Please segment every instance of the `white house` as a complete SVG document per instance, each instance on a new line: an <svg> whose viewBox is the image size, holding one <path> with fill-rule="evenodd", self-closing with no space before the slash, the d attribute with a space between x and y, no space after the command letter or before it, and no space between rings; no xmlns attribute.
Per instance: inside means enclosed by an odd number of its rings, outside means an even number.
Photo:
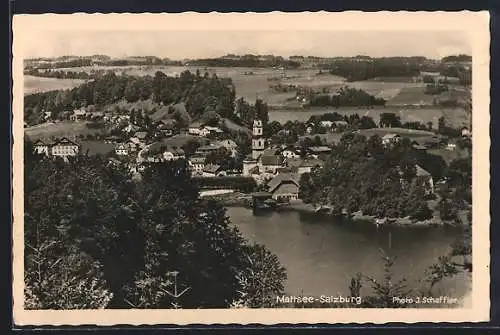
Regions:
<svg viewBox="0 0 500 335"><path fill-rule="evenodd" d="M203 125L199 122L194 122L190 124L188 130L188 134L192 135L199 136Z"/></svg>
<svg viewBox="0 0 500 335"><path fill-rule="evenodd" d="M127 144L123 143L119 143L115 148L115 151L116 155L123 156L128 155L129 153L129 147Z"/></svg>
<svg viewBox="0 0 500 335"><path fill-rule="evenodd" d="M177 148L175 149L173 148L169 149L166 149L163 154L163 160L165 161L169 161L181 159L185 158L185 154L183 149Z"/></svg>
<svg viewBox="0 0 500 335"><path fill-rule="evenodd" d="M334 123L333 121L325 120L324 120L320 122L321 126L325 128L332 128L332 127Z"/></svg>
<svg viewBox="0 0 500 335"><path fill-rule="evenodd" d="M55 142L51 147L51 156L66 158L70 156L75 156L79 154L80 149L80 145L64 137Z"/></svg>
<svg viewBox="0 0 500 335"><path fill-rule="evenodd" d="M74 110L72 115L70 116L70 120L74 121L85 120L87 117L87 112L83 109L78 109Z"/></svg>
<svg viewBox="0 0 500 335"><path fill-rule="evenodd" d="M288 159L291 158L299 158L300 156L298 152L298 151L293 148L285 148L281 153L281 155Z"/></svg>
<svg viewBox="0 0 500 335"><path fill-rule="evenodd" d="M44 154L47 156L49 156L51 152L50 151L51 145L52 147L52 142L44 141L40 139L33 144L35 153L40 154Z"/></svg>
<svg viewBox="0 0 500 335"><path fill-rule="evenodd" d="M226 148L231 154L234 157L236 155L238 146L236 142L234 140L230 139L227 139L223 140L215 141L214 144L218 146Z"/></svg>
<svg viewBox="0 0 500 335"><path fill-rule="evenodd" d="M205 167L205 157L199 156L193 156L189 158L189 167L193 175L203 175L203 171Z"/></svg>
<svg viewBox="0 0 500 335"><path fill-rule="evenodd" d="M401 138L398 134L388 133L389 134L385 134L382 138L382 144L386 146L389 145L395 144L395 143L399 142L400 138Z"/></svg>

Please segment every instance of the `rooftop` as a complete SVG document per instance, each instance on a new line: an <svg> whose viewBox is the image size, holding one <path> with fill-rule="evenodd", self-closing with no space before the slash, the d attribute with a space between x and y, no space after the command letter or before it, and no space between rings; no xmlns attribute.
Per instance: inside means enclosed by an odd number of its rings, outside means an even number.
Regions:
<svg viewBox="0 0 500 335"><path fill-rule="evenodd" d="M262 155L261 158L262 165L268 166L271 165L282 165L284 162L284 157L280 155Z"/></svg>
<svg viewBox="0 0 500 335"><path fill-rule="evenodd" d="M283 174L279 174L270 181L269 181L268 185L269 189L269 192L273 192L281 183L286 182L291 182L299 186L299 175L294 173L281 173Z"/></svg>

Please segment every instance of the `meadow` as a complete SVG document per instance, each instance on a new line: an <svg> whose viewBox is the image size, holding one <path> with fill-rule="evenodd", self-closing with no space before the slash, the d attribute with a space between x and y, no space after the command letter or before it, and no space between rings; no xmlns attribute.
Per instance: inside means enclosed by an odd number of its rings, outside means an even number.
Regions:
<svg viewBox="0 0 500 335"><path fill-rule="evenodd" d="M50 123L44 123L27 128L24 129L25 133L25 136L29 137L32 141L42 138L61 137L65 137L72 138L77 135L83 135L83 136L91 134L94 135L98 133L102 132L102 129L96 129L88 128L85 122L80 122L64 121L66 122Z"/></svg>
<svg viewBox="0 0 500 335"><path fill-rule="evenodd" d="M30 76L26 75L24 78L24 95L27 95L36 93L40 93L49 91L58 90L70 89L77 86L83 84L86 80L78 79L68 79L48 78L44 77Z"/></svg>

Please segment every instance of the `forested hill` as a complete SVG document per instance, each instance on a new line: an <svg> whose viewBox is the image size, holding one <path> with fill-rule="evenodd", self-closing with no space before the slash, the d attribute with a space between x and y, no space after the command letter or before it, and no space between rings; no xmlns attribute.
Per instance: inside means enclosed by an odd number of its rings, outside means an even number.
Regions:
<svg viewBox="0 0 500 335"><path fill-rule="evenodd" d="M41 93L26 96L24 102L25 120L34 119L45 111L51 111L53 118L64 111L91 105L98 107L104 107L124 99L128 102L133 102L150 99L157 103L162 103L166 105L184 102L188 113L193 117L201 116L206 111L215 111L222 117L234 119L235 88L230 78L220 78L215 75L209 76L208 74L202 75L198 72L195 74L185 70L177 77L170 77L161 72L157 72L155 76L135 77L124 75L120 75L110 72L92 81L70 90L64 90Z"/></svg>

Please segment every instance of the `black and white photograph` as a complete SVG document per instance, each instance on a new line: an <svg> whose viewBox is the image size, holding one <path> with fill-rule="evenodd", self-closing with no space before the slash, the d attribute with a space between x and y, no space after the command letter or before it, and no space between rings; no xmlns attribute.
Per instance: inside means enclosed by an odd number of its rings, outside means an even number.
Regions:
<svg viewBox="0 0 500 335"><path fill-rule="evenodd" d="M217 14L123 14L15 15L13 27L14 123L14 321L26 324L134 324L138 315L147 323L187 323L246 322L298 322L477 321L489 318L489 56L488 13L448 13L321 13Z"/></svg>

